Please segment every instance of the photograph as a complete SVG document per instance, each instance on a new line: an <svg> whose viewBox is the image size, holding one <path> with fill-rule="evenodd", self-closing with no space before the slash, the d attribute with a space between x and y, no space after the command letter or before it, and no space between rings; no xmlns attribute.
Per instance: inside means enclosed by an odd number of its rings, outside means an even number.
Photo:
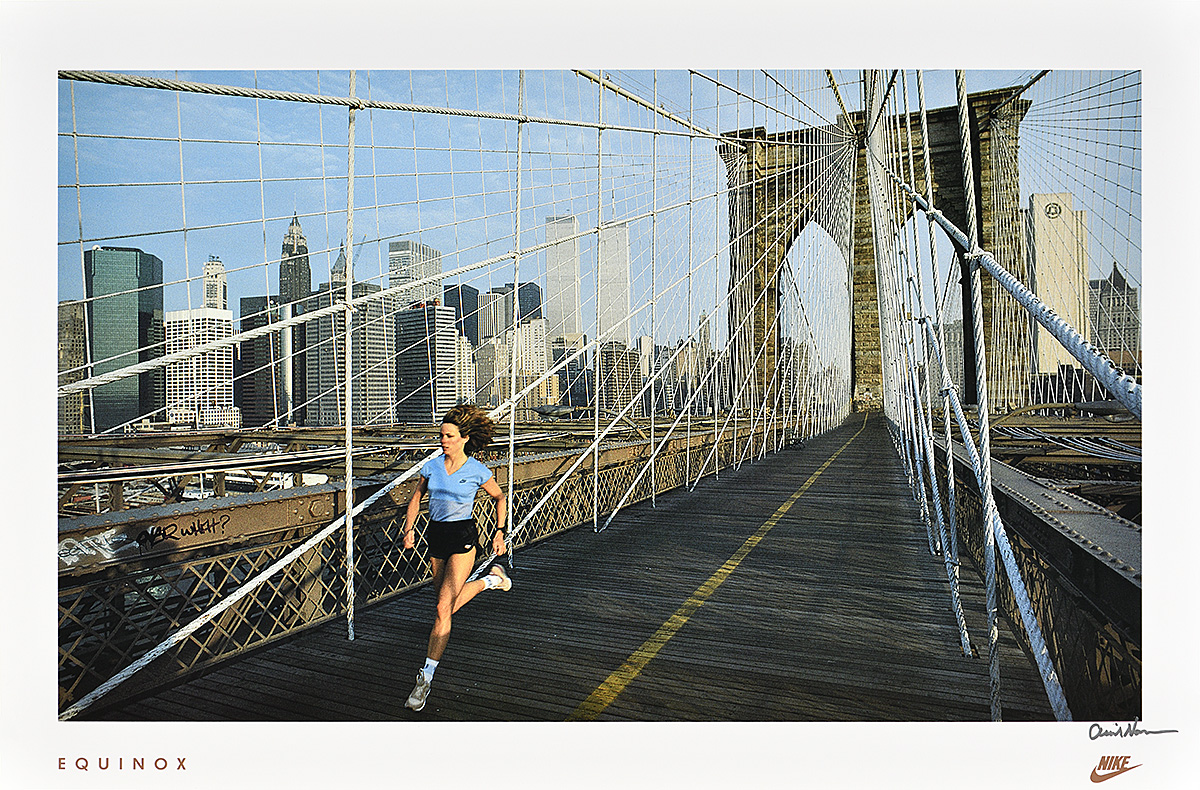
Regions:
<svg viewBox="0 0 1200 790"><path fill-rule="evenodd" d="M967 12L945 3L814 10L776 5L467 3L417 9L380 4L4 3L5 218L18 304L6 314L11 436L5 472L19 567L4 580L16 619L4 647L2 780L16 788L401 786L459 780L504 787L915 787L965 779L981 787L1190 787L1199 679L1188 595L1189 365L1184 358L1197 267L1176 235L1190 227L1199 59L1188 42L1200 12L1175 5L1001 3Z"/></svg>

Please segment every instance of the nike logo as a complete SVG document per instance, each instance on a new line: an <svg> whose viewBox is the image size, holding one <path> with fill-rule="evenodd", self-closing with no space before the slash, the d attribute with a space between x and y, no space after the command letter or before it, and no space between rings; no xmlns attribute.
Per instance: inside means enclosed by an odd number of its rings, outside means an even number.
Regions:
<svg viewBox="0 0 1200 790"><path fill-rule="evenodd" d="M1098 773L1098 769L1093 769L1090 778L1093 783L1099 783L1115 777L1140 766L1141 764L1125 767L1108 772L1102 774Z"/></svg>

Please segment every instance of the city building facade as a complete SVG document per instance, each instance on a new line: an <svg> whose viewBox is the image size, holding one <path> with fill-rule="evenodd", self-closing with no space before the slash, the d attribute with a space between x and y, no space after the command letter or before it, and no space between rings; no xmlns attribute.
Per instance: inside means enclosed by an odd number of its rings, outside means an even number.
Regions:
<svg viewBox="0 0 1200 790"><path fill-rule="evenodd" d="M84 287L87 300L86 327L90 345L91 375L99 375L163 356L164 331L163 300L163 262L158 257L135 248L97 247L84 251ZM162 420L165 403L165 372L161 367L92 389L92 413L97 433L146 419Z"/></svg>
<svg viewBox="0 0 1200 790"><path fill-rule="evenodd" d="M558 335L550 339L550 362L552 367L556 367L565 360L569 360L556 373L561 405L585 407L591 403L591 392L589 386L591 370L588 366L588 356L586 352L578 355L573 359L569 359L586 346L588 337L580 332L568 335Z"/></svg>
<svg viewBox="0 0 1200 790"><path fill-rule="evenodd" d="M66 301L58 304L58 387L84 379L87 374L87 339L85 327L85 307L83 303ZM64 434L78 434L90 432L90 418L88 414L86 392L75 392L58 398L58 432Z"/></svg>
<svg viewBox="0 0 1200 790"><path fill-rule="evenodd" d="M276 424L292 424L298 422L293 414L289 412L289 402L281 333L275 332L239 342L235 359L234 402L241 412L243 425L253 428ZM274 296L255 296L240 298L240 332L247 332L279 321L279 299Z"/></svg>
<svg viewBox="0 0 1200 790"><path fill-rule="evenodd" d="M204 288L204 307L221 310L228 310L228 302L227 279L224 265L217 256L210 255L203 268Z"/></svg>
<svg viewBox="0 0 1200 790"><path fill-rule="evenodd" d="M629 344L631 336L629 317L631 301L629 242L628 224L621 224L601 228L599 241L598 275L599 281L597 315L597 336L603 342L611 340Z"/></svg>
<svg viewBox="0 0 1200 790"><path fill-rule="evenodd" d="M425 244L405 239L389 243L389 288L415 282L426 278L435 277L441 273L441 252ZM398 296L394 297L396 309L416 303L431 303L443 297L443 285L436 279L402 291Z"/></svg>
<svg viewBox="0 0 1200 790"><path fill-rule="evenodd" d="M1088 283L1091 296L1091 343L1101 349L1119 367L1132 374L1136 371L1140 376L1141 356L1140 327L1140 312L1137 287L1132 286L1119 270L1115 261L1108 278L1092 280Z"/></svg>
<svg viewBox="0 0 1200 790"><path fill-rule="evenodd" d="M280 319L302 314L307 308L309 298L312 293L311 270L307 242L295 213L284 236L281 248L278 307ZM307 384L307 354L305 353L307 334L303 327L298 327L291 335L290 347L291 373L290 401L296 406L293 416L297 424L306 424Z"/></svg>
<svg viewBox="0 0 1200 790"><path fill-rule="evenodd" d="M544 299L544 314L551 337L577 334L582 331L580 290L579 240L574 237L577 232L577 222L574 216L550 216L545 219L546 240L550 245L546 250L546 291Z"/></svg>
<svg viewBox="0 0 1200 790"><path fill-rule="evenodd" d="M463 335L474 345L478 345L480 341L479 322L479 290L465 283L444 286L443 297L443 304L456 310L456 327L459 334Z"/></svg>
<svg viewBox="0 0 1200 790"><path fill-rule="evenodd" d="M459 399L456 367L459 351L454 309L434 303L418 304L398 312L395 319L398 352L396 356L396 390L397 418L401 423L438 424L441 418Z"/></svg>
<svg viewBox="0 0 1200 790"><path fill-rule="evenodd" d="M1072 210L1071 193L1031 194L1026 218L1026 237L1032 290L1039 299L1070 325L1083 333L1089 313L1087 212ZM1036 373L1057 375L1060 365L1072 366L1076 364L1069 352L1044 328L1039 325L1034 329L1033 339L1037 363Z"/></svg>
<svg viewBox="0 0 1200 790"><path fill-rule="evenodd" d="M598 371L599 380L596 387L597 403L600 413L610 419L628 403L635 399L642 386L642 355L635 349L631 349L619 341L610 341L601 344L599 352ZM626 412L626 416L633 417L645 416L644 403L639 398L632 408Z"/></svg>
<svg viewBox="0 0 1200 790"><path fill-rule="evenodd" d="M468 338L460 334L456 337L454 374L455 378L455 399L457 403L474 403L476 391L476 376L474 358L474 347Z"/></svg>
<svg viewBox="0 0 1200 790"><path fill-rule="evenodd" d="M394 332L392 320L385 316L384 299L380 297L360 304L354 312L350 327L351 349L351 420L357 425L394 423L393 395L395 379ZM346 323L345 312L339 311L305 323L307 408L305 424L317 426L344 425L344 350ZM343 247L331 272L331 283L319 285L317 293L308 300L314 311L344 300L346 285L346 255ZM351 295L355 300L383 290L378 283L354 282Z"/></svg>
<svg viewBox="0 0 1200 790"><path fill-rule="evenodd" d="M505 319L505 294L493 292L479 293L479 325L480 345L489 338L502 337L508 325Z"/></svg>
<svg viewBox="0 0 1200 790"><path fill-rule="evenodd" d="M241 427L240 409L235 408L233 390L233 368L234 350L232 344L170 363L166 367L166 420L173 424L186 424L201 428L224 427ZM168 312L165 316L166 354L173 354L232 337L233 319L231 311L208 307Z"/></svg>

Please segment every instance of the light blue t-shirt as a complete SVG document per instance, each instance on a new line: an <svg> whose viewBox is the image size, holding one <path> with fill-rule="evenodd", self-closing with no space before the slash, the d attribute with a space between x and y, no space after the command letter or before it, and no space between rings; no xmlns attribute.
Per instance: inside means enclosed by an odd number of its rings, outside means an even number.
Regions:
<svg viewBox="0 0 1200 790"><path fill-rule="evenodd" d="M440 455L429 460L422 466L420 473L428 482L430 519L441 521L465 520L472 517L473 505L479 488L493 476L491 470L474 458L468 457L462 467L452 474L447 476L444 455Z"/></svg>

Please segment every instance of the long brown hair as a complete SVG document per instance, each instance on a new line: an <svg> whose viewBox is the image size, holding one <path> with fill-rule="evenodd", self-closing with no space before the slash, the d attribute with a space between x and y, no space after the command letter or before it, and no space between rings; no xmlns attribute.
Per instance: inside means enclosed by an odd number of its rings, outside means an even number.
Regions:
<svg viewBox="0 0 1200 790"><path fill-rule="evenodd" d="M460 404L450 409L443 418L443 423L451 423L458 427L460 434L468 439L464 447L465 454L470 456L487 445L492 439L496 426L483 410L471 404Z"/></svg>

